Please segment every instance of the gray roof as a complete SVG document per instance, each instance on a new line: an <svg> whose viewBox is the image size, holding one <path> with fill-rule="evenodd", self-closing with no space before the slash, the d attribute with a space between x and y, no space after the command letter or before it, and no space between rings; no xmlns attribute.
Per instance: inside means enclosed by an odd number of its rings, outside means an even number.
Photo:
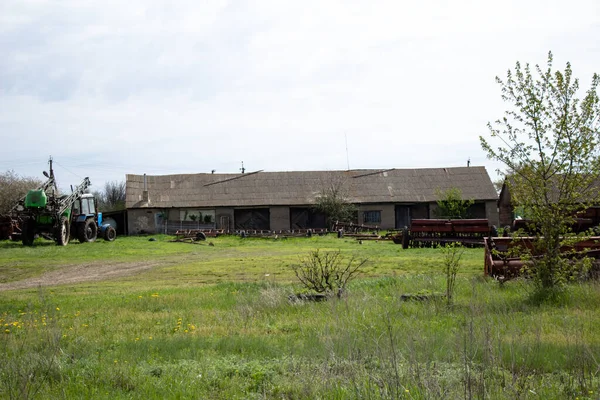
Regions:
<svg viewBox="0 0 600 400"><path fill-rule="evenodd" d="M433 202L437 200L436 191L455 187L461 189L464 199L485 200L497 200L497 193L484 167L456 167L448 168L329 171L257 172L241 174L208 174L204 173L176 175L146 176L149 202L143 201L144 175L126 175L126 208L212 207L227 206L232 207L290 205L313 205L317 194L327 187L337 185L342 187L350 201L356 203L400 203Z"/></svg>

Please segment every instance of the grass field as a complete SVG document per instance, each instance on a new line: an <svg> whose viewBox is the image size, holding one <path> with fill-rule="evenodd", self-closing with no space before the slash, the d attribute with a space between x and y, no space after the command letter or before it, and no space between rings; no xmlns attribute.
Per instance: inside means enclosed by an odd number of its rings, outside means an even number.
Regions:
<svg viewBox="0 0 600 400"><path fill-rule="evenodd" d="M0 347L4 356L0 368L0 398L109 398L113 399L216 398L224 399L385 398L596 399L600 390L600 286L595 282L573 285L557 304L533 304L529 299L529 282L514 280L503 285L483 278L483 249L467 249L462 259L454 305L449 308L443 300L401 302L401 294L444 292L443 256L440 249L403 249L391 243L320 237L281 240L220 237L201 244L170 243L167 236L157 236L154 242L145 237L118 238L115 242L77 243L62 248L41 240L31 249L12 242L0 242ZM370 259L359 277L352 282L345 297L324 302L289 302L288 296L301 290L290 267L300 256L316 249L341 251Z"/></svg>

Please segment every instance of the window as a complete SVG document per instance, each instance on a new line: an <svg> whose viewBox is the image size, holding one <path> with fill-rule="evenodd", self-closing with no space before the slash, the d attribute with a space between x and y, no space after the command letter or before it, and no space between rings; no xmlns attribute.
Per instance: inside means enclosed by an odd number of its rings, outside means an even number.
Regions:
<svg viewBox="0 0 600 400"><path fill-rule="evenodd" d="M381 223L381 211L364 211L363 214L363 223L367 224L374 223Z"/></svg>
<svg viewBox="0 0 600 400"><path fill-rule="evenodd" d="M95 207L94 198L88 198L89 210L89 211L91 214L95 214L96 212Z"/></svg>
<svg viewBox="0 0 600 400"><path fill-rule="evenodd" d="M90 213L89 207L88 200L87 198L83 198L82 200L81 198L81 214L82 214L86 215Z"/></svg>
<svg viewBox="0 0 600 400"><path fill-rule="evenodd" d="M200 224L211 224L215 222L215 210L187 210L180 210L180 221L192 221L196 222Z"/></svg>

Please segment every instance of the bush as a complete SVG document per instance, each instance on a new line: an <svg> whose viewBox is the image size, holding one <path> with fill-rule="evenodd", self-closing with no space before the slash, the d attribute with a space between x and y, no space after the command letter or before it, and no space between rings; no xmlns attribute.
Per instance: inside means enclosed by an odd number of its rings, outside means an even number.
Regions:
<svg viewBox="0 0 600 400"><path fill-rule="evenodd" d="M347 258L341 254L340 250L322 252L318 249L311 251L307 256L300 258L300 263L292 266L295 274L305 288L316 292L331 295L335 294L339 299L345 291L347 285L357 274L360 268L367 263L368 259L358 259L354 256Z"/></svg>

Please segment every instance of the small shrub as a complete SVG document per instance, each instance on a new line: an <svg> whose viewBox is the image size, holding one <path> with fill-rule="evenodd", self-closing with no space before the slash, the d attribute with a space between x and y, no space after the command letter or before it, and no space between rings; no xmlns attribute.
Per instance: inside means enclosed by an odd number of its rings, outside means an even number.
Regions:
<svg viewBox="0 0 600 400"><path fill-rule="evenodd" d="M444 271L446 278L446 296L447 304L451 305L453 301L453 295L455 287L456 278L460 265L460 261L464 252L464 247L459 243L449 243L443 248L444 260L443 258L444 266Z"/></svg>
<svg viewBox="0 0 600 400"><path fill-rule="evenodd" d="M293 271L304 287L309 290L330 295L335 294L338 298L342 296L348 284L357 274L360 268L367 263L368 259L358 259L354 256L347 258L341 254L339 250L322 252L318 249L311 251L307 256L300 258L300 263L292 266Z"/></svg>

